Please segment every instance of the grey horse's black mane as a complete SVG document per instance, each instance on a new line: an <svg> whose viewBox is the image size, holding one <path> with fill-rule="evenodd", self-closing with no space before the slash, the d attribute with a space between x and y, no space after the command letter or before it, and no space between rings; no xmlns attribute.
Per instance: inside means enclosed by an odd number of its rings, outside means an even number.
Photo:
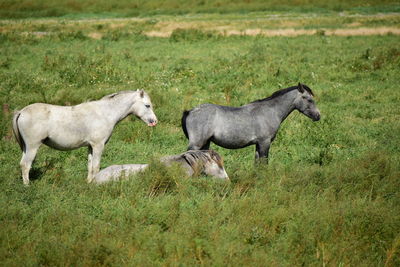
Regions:
<svg viewBox="0 0 400 267"><path fill-rule="evenodd" d="M299 89L298 88L298 86L293 86L283 89L279 90L275 92L270 96L269 97L257 100L256 100L250 103L264 102L262 101L265 101L270 100L283 95L291 91ZM305 90L313 96L314 96L314 94L311 89L306 85L302 84L302 86L304 89Z"/></svg>

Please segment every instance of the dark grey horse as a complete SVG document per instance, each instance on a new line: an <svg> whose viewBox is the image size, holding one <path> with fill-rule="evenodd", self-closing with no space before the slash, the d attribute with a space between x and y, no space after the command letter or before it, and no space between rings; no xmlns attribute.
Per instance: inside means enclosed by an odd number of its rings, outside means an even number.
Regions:
<svg viewBox="0 0 400 267"><path fill-rule="evenodd" d="M256 159L265 158L267 159L270 146L275 137L280 125L292 111L296 109L316 122L320 119L320 113L313 99L313 91L307 86L299 83L298 85L277 91L270 96L264 99L257 100L241 107L231 107L212 104L203 104L189 111L184 111L182 118L182 127L185 134L189 141L188 150L208 150L211 141L219 146L230 149L236 149L245 147L251 145L256 145Z"/></svg>

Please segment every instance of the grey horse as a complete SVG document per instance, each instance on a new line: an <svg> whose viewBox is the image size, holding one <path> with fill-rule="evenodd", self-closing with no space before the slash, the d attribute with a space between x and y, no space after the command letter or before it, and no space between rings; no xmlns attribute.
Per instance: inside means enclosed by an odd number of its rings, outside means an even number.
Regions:
<svg viewBox="0 0 400 267"><path fill-rule="evenodd" d="M87 181L91 182L95 175L99 170L101 156L105 145L108 141L116 124L129 115L133 114L150 126L155 126L157 123L157 118L153 111L151 101L149 96L144 90L137 90L135 91L124 91L105 96L101 100L86 102L75 106L60 106L41 103L32 104L15 113L13 120L13 132L23 152L20 164L22 171L23 181L25 185L29 185L29 172L32 163L36 156L38 150L42 143L50 147L60 150L70 150L79 148L85 146L89 147L88 164L88 172Z"/></svg>
<svg viewBox="0 0 400 267"><path fill-rule="evenodd" d="M230 180L224 168L222 159L218 153L212 150L198 150L196 151L188 151L179 155L167 156L160 159L161 162L167 166L169 166L175 163L179 164L185 172L187 176L191 176L199 174L204 174L226 180ZM125 164L121 165L113 165L106 168L97 173L94 180L94 183L101 184L112 181L116 181L142 171L148 168L149 164Z"/></svg>
<svg viewBox="0 0 400 267"><path fill-rule="evenodd" d="M285 120L290 113L296 109L314 121L320 120L320 113L313 98L314 94L308 86L299 83L298 86L294 86L277 91L267 98L257 100L246 105L238 107L231 107L212 104L203 104L191 110L183 112L182 121L182 127L185 135L189 140L188 150L200 150L209 149L211 141L217 145L229 149L236 149L246 147L252 145L256 145L256 159L268 159L269 148L276 135L281 123Z"/></svg>

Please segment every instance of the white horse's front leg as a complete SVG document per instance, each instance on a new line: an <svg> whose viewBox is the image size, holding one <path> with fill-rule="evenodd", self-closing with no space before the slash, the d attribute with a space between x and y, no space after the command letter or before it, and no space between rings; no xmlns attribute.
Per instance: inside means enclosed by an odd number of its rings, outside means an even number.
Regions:
<svg viewBox="0 0 400 267"><path fill-rule="evenodd" d="M87 182L90 183L92 182L96 174L99 172L100 168L100 161L104 147L104 144L97 144L91 146L91 149L89 149L88 166L88 173Z"/></svg>

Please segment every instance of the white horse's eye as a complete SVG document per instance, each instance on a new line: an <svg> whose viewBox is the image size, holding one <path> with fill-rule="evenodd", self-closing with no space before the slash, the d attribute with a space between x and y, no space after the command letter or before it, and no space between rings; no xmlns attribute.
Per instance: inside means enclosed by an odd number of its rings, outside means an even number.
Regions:
<svg viewBox="0 0 400 267"><path fill-rule="evenodd" d="M150 105L146 104L145 106L146 108L150 108Z"/></svg>

